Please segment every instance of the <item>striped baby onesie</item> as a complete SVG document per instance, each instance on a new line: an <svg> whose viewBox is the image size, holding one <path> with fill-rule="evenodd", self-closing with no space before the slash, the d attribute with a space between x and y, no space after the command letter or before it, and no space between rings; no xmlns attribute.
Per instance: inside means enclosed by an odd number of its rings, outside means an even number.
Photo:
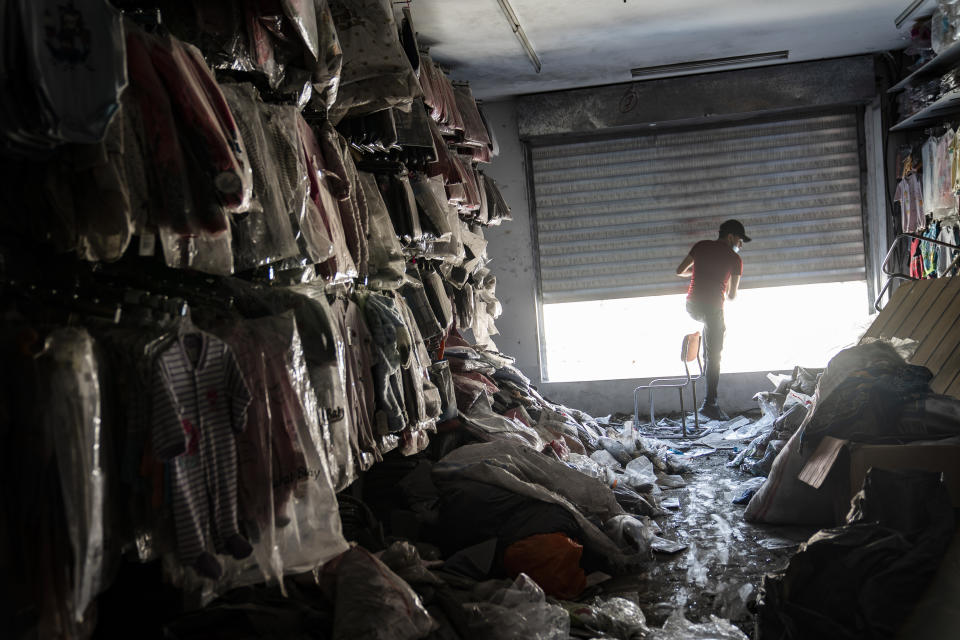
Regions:
<svg viewBox="0 0 960 640"><path fill-rule="evenodd" d="M208 551L211 545L219 554L228 551L236 557L245 557L253 549L239 534L237 520L237 454L235 436L244 429L250 397L246 384L232 353L223 341L204 331L182 335L159 356L153 384L152 436L155 456L168 462L178 553L183 563L194 567L204 576L218 578L221 570L219 564Z"/></svg>

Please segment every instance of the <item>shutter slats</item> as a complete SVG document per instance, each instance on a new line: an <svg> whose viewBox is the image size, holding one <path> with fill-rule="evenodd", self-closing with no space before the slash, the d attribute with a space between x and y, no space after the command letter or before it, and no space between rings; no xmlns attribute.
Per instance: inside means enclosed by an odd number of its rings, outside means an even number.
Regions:
<svg viewBox="0 0 960 640"><path fill-rule="evenodd" d="M674 269L695 241L715 238L718 224L727 218L739 218L755 241L743 247L744 273L742 288L865 279L862 236L860 171L856 117L850 112L780 122L730 126L706 130L537 147L531 149L543 299L547 303L681 293L688 283L674 275Z"/></svg>

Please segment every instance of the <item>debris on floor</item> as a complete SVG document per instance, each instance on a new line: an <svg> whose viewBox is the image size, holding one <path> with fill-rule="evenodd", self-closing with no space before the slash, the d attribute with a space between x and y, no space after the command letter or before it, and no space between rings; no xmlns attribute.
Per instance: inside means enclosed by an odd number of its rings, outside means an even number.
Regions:
<svg viewBox="0 0 960 640"><path fill-rule="evenodd" d="M799 443L855 435L824 416L835 388L855 399L848 380L862 373L864 361L842 353L824 372L797 367L791 376L769 376L777 389L756 393L757 409L724 421L702 419L696 432L673 415L645 425L616 414L597 419L542 398L509 362L493 354L453 344L451 356L473 364L452 366L460 416L443 424L427 449L411 457L392 452L339 499L346 538L361 543L325 566L318 576L307 574L285 580L286 600L267 587L229 593L199 614L188 614L167 626L168 638L198 638L220 611L243 610L252 627L245 637L267 637L259 625L271 610L280 620L317 620L320 637L396 640L510 638L561 640L572 637L669 640L832 637L889 637L929 581L955 532L950 492L939 476L871 470L842 527L816 531L821 522L751 517L775 489L782 509L794 508L816 489L800 480ZM900 432L918 432L909 412L930 398L911 388L904 393L915 403L904 409ZM853 597L866 584L877 594L870 607ZM779 473L785 480L771 490L765 477ZM868 441L884 441L888 432L871 431ZM829 503L850 502L842 491ZM942 420L935 435L950 434ZM865 352L891 354L883 346Z"/></svg>

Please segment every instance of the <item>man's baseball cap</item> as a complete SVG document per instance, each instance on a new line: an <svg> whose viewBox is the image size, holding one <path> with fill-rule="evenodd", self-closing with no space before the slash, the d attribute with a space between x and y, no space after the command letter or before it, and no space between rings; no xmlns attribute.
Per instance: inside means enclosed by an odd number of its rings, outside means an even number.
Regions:
<svg viewBox="0 0 960 640"><path fill-rule="evenodd" d="M749 242L752 240L746 234L743 224L739 221L734 219L731 219L724 222L720 225L719 234L721 237L731 233L741 238L745 242Z"/></svg>

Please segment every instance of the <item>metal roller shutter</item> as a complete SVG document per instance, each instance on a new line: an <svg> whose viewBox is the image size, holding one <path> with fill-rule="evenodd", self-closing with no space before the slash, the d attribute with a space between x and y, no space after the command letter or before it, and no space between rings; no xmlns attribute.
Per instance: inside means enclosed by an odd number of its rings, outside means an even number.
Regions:
<svg viewBox="0 0 960 640"><path fill-rule="evenodd" d="M742 288L865 279L861 202L861 176L856 115L851 112L754 124L742 124L702 130L531 148L541 284L544 303L550 303L683 293L687 283L675 277L674 269L695 241L715 237L719 224L727 218L741 219L753 241L743 248L744 270Z"/></svg>

